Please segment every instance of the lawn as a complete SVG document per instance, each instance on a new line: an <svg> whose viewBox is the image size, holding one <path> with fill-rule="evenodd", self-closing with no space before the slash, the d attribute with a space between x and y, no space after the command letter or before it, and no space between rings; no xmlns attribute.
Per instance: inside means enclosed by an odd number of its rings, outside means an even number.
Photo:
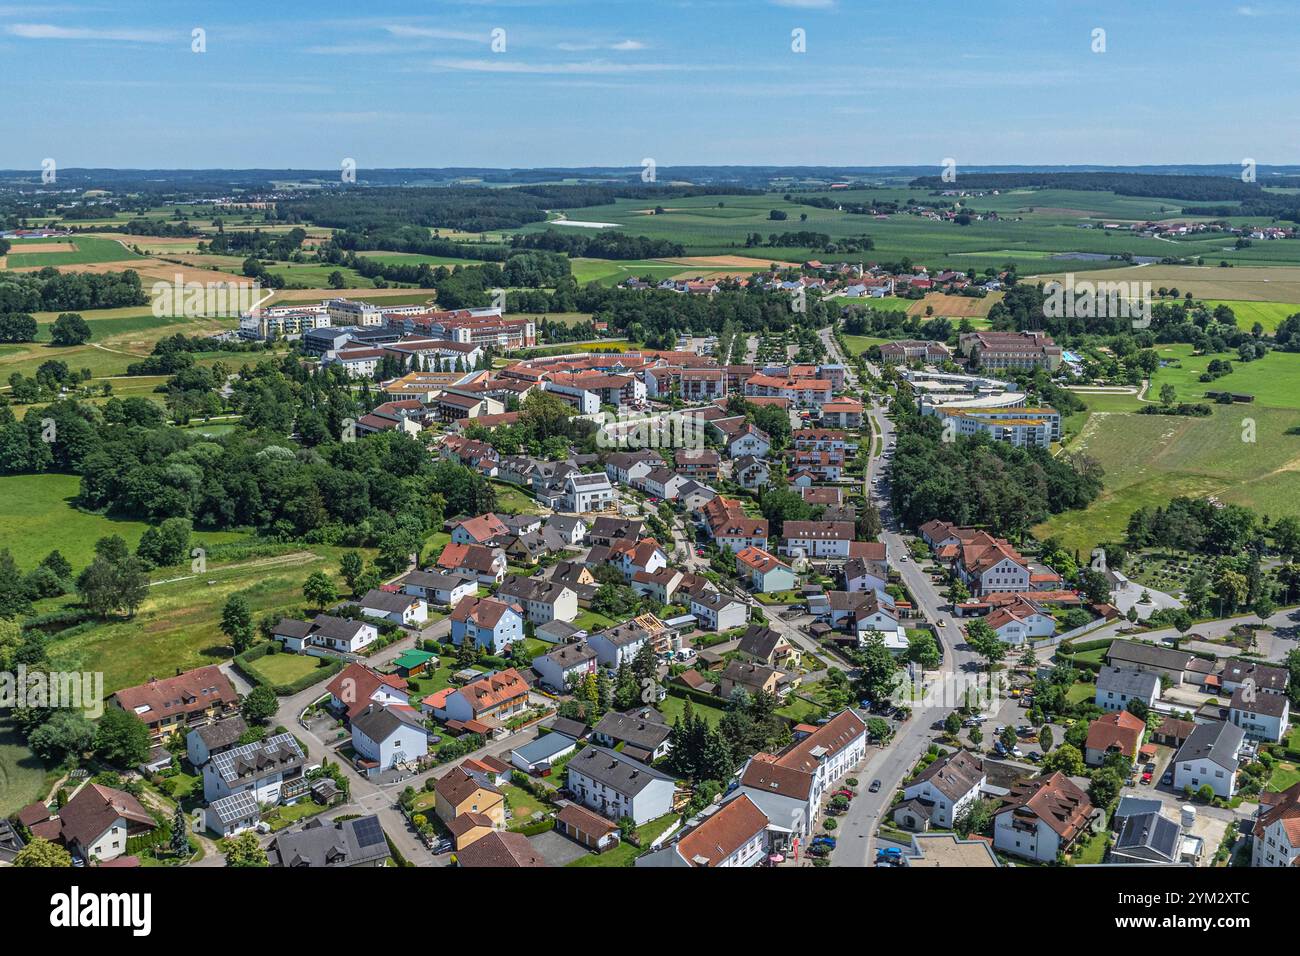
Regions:
<svg viewBox="0 0 1300 956"><path fill-rule="evenodd" d="M318 669L326 660L302 654L288 653L272 653L259 658L250 665L253 670L273 685L290 684Z"/></svg>
<svg viewBox="0 0 1300 956"><path fill-rule="evenodd" d="M617 847L602 854L588 854L569 863L570 867L624 867L633 866L636 858L678 818L677 814L671 813L650 821L637 828L637 833L642 846L638 848L622 841Z"/></svg>
<svg viewBox="0 0 1300 956"><path fill-rule="evenodd" d="M613 619L606 616L590 610L585 610L571 622L573 627L593 633L611 627L614 623Z"/></svg>
<svg viewBox="0 0 1300 956"><path fill-rule="evenodd" d="M47 776L46 770L39 760L32 754L25 741L8 720L0 720L0 817L6 817L27 805L45 796Z"/></svg>
<svg viewBox="0 0 1300 956"><path fill-rule="evenodd" d="M671 726L684 712L687 698L669 693L664 700L655 705ZM702 717L710 724L715 726L724 714L722 707L705 704L692 698L690 702L695 714Z"/></svg>
<svg viewBox="0 0 1300 956"><path fill-rule="evenodd" d="M508 784L501 787L506 799L506 803L513 813L509 821L509 828L516 829L532 822L533 813L548 811L549 807L526 790L513 784Z"/></svg>
<svg viewBox="0 0 1300 956"><path fill-rule="evenodd" d="M1300 768L1297 764L1286 761L1279 761L1274 768L1267 785L1268 792L1282 792L1300 781Z"/></svg>
<svg viewBox="0 0 1300 956"><path fill-rule="evenodd" d="M1265 332L1270 334L1276 331L1277 326L1283 319L1300 312L1300 304L1277 302L1261 302L1241 300L1211 300L1204 304L1212 310L1221 305L1225 305L1232 309L1236 317L1238 328L1250 331L1255 323L1259 323Z"/></svg>
<svg viewBox="0 0 1300 956"><path fill-rule="evenodd" d="M1076 704L1093 699L1096 693L1096 687L1094 683L1080 682L1076 682L1067 693L1067 701L1072 704ZM1087 655L1079 655L1083 657Z"/></svg>
<svg viewBox="0 0 1300 956"><path fill-rule="evenodd" d="M495 511L499 513L514 514L538 514L539 510L535 500L517 487L503 482L493 481L492 485L497 499Z"/></svg>

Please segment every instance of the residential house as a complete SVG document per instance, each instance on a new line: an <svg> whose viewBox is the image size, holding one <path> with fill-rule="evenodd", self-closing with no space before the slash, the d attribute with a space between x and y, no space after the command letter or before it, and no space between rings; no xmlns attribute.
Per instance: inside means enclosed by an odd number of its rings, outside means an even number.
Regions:
<svg viewBox="0 0 1300 956"><path fill-rule="evenodd" d="M780 552L786 556L835 561L845 561L850 555L849 549L856 536L855 526L851 522L787 521L783 524Z"/></svg>
<svg viewBox="0 0 1300 956"><path fill-rule="evenodd" d="M566 547L580 547L589 531L589 525L581 517L568 515L553 514L544 519L543 532L550 532L558 536L565 543Z"/></svg>
<svg viewBox="0 0 1300 956"><path fill-rule="evenodd" d="M408 707L372 704L351 720L350 727L353 747L358 756L357 764L369 774L382 773L404 764L417 762L428 754L429 733L415 711Z"/></svg>
<svg viewBox="0 0 1300 956"><path fill-rule="evenodd" d="M691 596L690 613L694 615L702 628L715 631L725 631L744 626L749 619L749 608L747 604L734 596L715 591L702 591Z"/></svg>
<svg viewBox="0 0 1300 956"><path fill-rule="evenodd" d="M563 583L551 580L510 576L502 584L497 592L498 599L508 599L511 604L522 608L528 620L535 624L545 624L555 620L570 622L578 616L578 604L576 592Z"/></svg>
<svg viewBox="0 0 1300 956"><path fill-rule="evenodd" d="M1097 675L1094 702L1105 711L1127 710L1130 701L1137 700L1149 708L1160 695L1161 687L1159 675L1155 672L1125 667L1103 666Z"/></svg>
<svg viewBox="0 0 1300 956"><path fill-rule="evenodd" d="M478 585L477 576L458 573L444 573L435 571L413 570L397 580L404 593L423 598L426 602L455 608L463 598L477 596Z"/></svg>
<svg viewBox="0 0 1300 956"><path fill-rule="evenodd" d="M701 822L661 849L638 857L634 864L639 867L745 868L756 865L766 859L771 847L768 817L748 796L742 795L717 807L707 810Z"/></svg>
<svg viewBox="0 0 1300 956"><path fill-rule="evenodd" d="M866 725L852 710L844 710L809 734L798 739L779 754L758 753L744 766L739 777L740 785L727 796L728 801L744 796L753 801L782 833L776 840L788 848L790 839L808 835L824 795L844 777L857 768L866 757Z"/></svg>
<svg viewBox="0 0 1300 956"><path fill-rule="evenodd" d="M994 817L994 848L1004 853L1041 863L1053 863L1086 831L1094 808L1086 793L1059 771L1046 776L1017 782Z"/></svg>
<svg viewBox="0 0 1300 956"><path fill-rule="evenodd" d="M1187 683L1203 686L1214 669L1214 664L1187 651L1129 640L1117 640L1112 642L1106 653L1106 660L1109 665L1152 672L1165 679L1173 686L1180 686Z"/></svg>
<svg viewBox="0 0 1300 956"><path fill-rule="evenodd" d="M1146 728L1145 721L1125 710L1120 710L1095 719L1089 725L1085 746L1085 764L1099 768L1111 755L1119 755L1131 762L1136 762Z"/></svg>
<svg viewBox="0 0 1300 956"><path fill-rule="evenodd" d="M925 830L931 825L951 830L965 810L980 797L981 789L987 785L987 774L980 758L965 750L958 749L947 753L935 760L910 781L904 781L903 802L891 813L894 821L908 830Z"/></svg>
<svg viewBox="0 0 1300 956"><path fill-rule="evenodd" d="M1232 723L1241 728L1251 739L1280 742L1286 734L1289 721L1289 698L1284 694L1257 691L1248 683L1237 687L1231 699L1229 717Z"/></svg>
<svg viewBox="0 0 1300 956"><path fill-rule="evenodd" d="M589 544L609 547L620 541L637 541L641 539L644 521L637 519L628 519L603 516L596 518L591 525L587 537Z"/></svg>
<svg viewBox="0 0 1300 956"><path fill-rule="evenodd" d="M744 455L735 459L732 464L732 470L733 480L743 488L751 490L768 485L770 479L770 468L766 460L752 455Z"/></svg>
<svg viewBox="0 0 1300 956"><path fill-rule="evenodd" d="M273 628L272 637L283 642L286 651L301 652L309 647L318 647L342 653L357 653L378 639L378 630L374 624L364 621L319 614L310 622L285 617Z"/></svg>
<svg viewBox="0 0 1300 956"><path fill-rule="evenodd" d="M728 700L737 690L741 690L752 696L761 692L777 696L781 687L783 672L768 666L750 661L734 659L729 661L720 676L718 692L720 697Z"/></svg>
<svg viewBox="0 0 1300 956"><path fill-rule="evenodd" d="M630 817L638 826L665 815L672 810L675 790L675 779L645 764L603 747L590 745L569 760L567 766L567 786L576 801L612 820Z"/></svg>
<svg viewBox="0 0 1300 956"><path fill-rule="evenodd" d="M1130 814L1119 828L1118 833L1110 848L1107 863L1115 865L1151 866L1155 865L1174 866L1183 862L1185 841L1181 825L1157 812Z"/></svg>
<svg viewBox="0 0 1300 956"><path fill-rule="evenodd" d="M453 611L451 617L451 642L458 646L468 639L480 645L489 653L499 656L511 645L524 639L523 610L516 604L489 597L463 599Z"/></svg>
<svg viewBox="0 0 1300 956"><path fill-rule="evenodd" d="M377 589L372 589L356 602L362 614L370 617L385 620L397 625L409 627L425 623L428 618L427 602L422 598L408 594Z"/></svg>
<svg viewBox="0 0 1300 956"><path fill-rule="evenodd" d="M1239 758L1245 738L1245 732L1235 724L1218 721L1197 725L1173 759L1174 789L1181 790L1189 787L1195 792L1207 784L1216 795L1226 800L1232 798L1236 792L1237 774L1240 764Z"/></svg>
<svg viewBox="0 0 1300 956"><path fill-rule="evenodd" d="M555 817L557 830L595 853L600 853L617 846L621 839L619 827L613 822L575 803L565 803Z"/></svg>
<svg viewBox="0 0 1300 956"><path fill-rule="evenodd" d="M475 578L479 583L490 585L499 585L506 575L508 562L502 549L482 546L447 543L439 557L436 565L440 571L455 573Z"/></svg>
<svg viewBox="0 0 1300 956"><path fill-rule="evenodd" d="M310 821L297 831L279 833L267 848L268 865L272 867L321 867L338 868L357 867L374 868L386 866L391 854L380 820L375 814L329 823L316 818Z"/></svg>
<svg viewBox="0 0 1300 956"><path fill-rule="evenodd" d="M751 591L762 593L774 593L791 590L796 586L795 570L764 549L750 546L736 553L736 566L738 575L748 586Z"/></svg>
<svg viewBox="0 0 1300 956"><path fill-rule="evenodd" d="M611 510L616 506L617 498L606 474L600 472L585 474L581 473L571 474L565 479L562 495L558 501L558 510L579 514L585 514Z"/></svg>
<svg viewBox="0 0 1300 956"><path fill-rule="evenodd" d="M434 716L445 721L475 722L489 726L503 723L522 714L528 709L529 691L528 684L515 668L509 668L475 681L462 687L431 695L443 698L433 705Z"/></svg>
<svg viewBox="0 0 1300 956"><path fill-rule="evenodd" d="M598 668L597 652L585 643L562 644L548 653L532 659L532 668L539 676L543 685L559 693L569 692L570 688L585 679L587 675L596 673Z"/></svg>
<svg viewBox="0 0 1300 956"><path fill-rule="evenodd" d="M1296 867L1300 858L1300 783L1296 783L1280 793L1261 792L1259 799L1259 807L1251 834L1251 865L1257 867Z"/></svg>
<svg viewBox="0 0 1300 956"><path fill-rule="evenodd" d="M505 799L502 791L482 774L468 769L463 764L454 767L434 782L435 813L440 820L449 825L460 816L470 813L478 814L487 819L493 827L505 827L506 813Z"/></svg>
<svg viewBox="0 0 1300 956"><path fill-rule="evenodd" d="M641 615L631 620L589 635L588 642L597 655L600 666L614 669L623 663L631 663L644 644L654 641L655 635L664 629L664 624L652 615Z"/></svg>
<svg viewBox="0 0 1300 956"><path fill-rule="evenodd" d="M684 475L706 481L714 481L719 477L721 458L717 451L706 449L694 450L688 449L679 449L675 452L674 461L677 471Z"/></svg>
<svg viewBox="0 0 1300 956"><path fill-rule="evenodd" d="M1002 642L1012 646L1020 646L1031 640L1053 636L1056 628L1056 619L1041 606L1029 600L1023 598L997 608L988 615L985 622L997 635Z"/></svg>
<svg viewBox="0 0 1300 956"><path fill-rule="evenodd" d="M148 728L152 739L158 741L171 735L218 720L238 707L239 698L233 686L217 665L208 665L168 678L151 680L144 684L116 691L110 699L111 703L139 717Z"/></svg>
<svg viewBox="0 0 1300 956"><path fill-rule="evenodd" d="M111 861L125 854L128 839L150 833L160 825L135 797L129 793L90 782L76 793L58 812L57 817L42 826L33 829L33 834L62 843L74 857L87 861Z"/></svg>
<svg viewBox="0 0 1300 956"><path fill-rule="evenodd" d="M801 651L780 632L761 624L751 624L740 639L736 650L746 659L772 668L785 667L794 668L798 666L801 660Z"/></svg>
<svg viewBox="0 0 1300 956"><path fill-rule="evenodd" d="M459 544L473 544L494 547L498 541L512 532L495 513L487 513L458 522L452 529L451 542Z"/></svg>
<svg viewBox="0 0 1300 956"><path fill-rule="evenodd" d="M260 804L292 803L308 793L304 776L305 755L292 734L282 733L265 739L214 754L203 768L204 799L209 802L242 792L249 793Z"/></svg>
<svg viewBox="0 0 1300 956"><path fill-rule="evenodd" d="M650 762L666 755L671 748L670 740L671 728L656 717L657 713L648 708L642 710L635 709L627 713L608 712L592 727L590 737L595 743L611 748L616 748L625 756L645 762Z"/></svg>
<svg viewBox="0 0 1300 956"><path fill-rule="evenodd" d="M533 868L549 866L524 834L511 831L494 830L482 838L475 840L464 848L457 851L457 865L466 868Z"/></svg>
<svg viewBox="0 0 1300 956"><path fill-rule="evenodd" d="M367 708L371 703L390 704L408 704L410 691L406 680L396 675L385 675L358 663L351 663L332 679L326 687L330 695L329 708L349 719Z"/></svg>
<svg viewBox="0 0 1300 956"><path fill-rule="evenodd" d="M726 445L729 457L737 459L743 456L752 456L758 458L764 458L769 454L771 447L771 439L767 434L751 422L746 422L727 436Z"/></svg>
<svg viewBox="0 0 1300 956"><path fill-rule="evenodd" d="M554 763L575 752L577 740L563 733L551 732L539 736L523 746L514 749L511 753L511 763L522 772L535 775L548 775Z"/></svg>
<svg viewBox="0 0 1300 956"><path fill-rule="evenodd" d="M240 715L231 715L220 721L191 730L186 737L186 751L190 764L196 768L201 768L213 755L230 749L237 745L242 737L248 730L247 724Z"/></svg>

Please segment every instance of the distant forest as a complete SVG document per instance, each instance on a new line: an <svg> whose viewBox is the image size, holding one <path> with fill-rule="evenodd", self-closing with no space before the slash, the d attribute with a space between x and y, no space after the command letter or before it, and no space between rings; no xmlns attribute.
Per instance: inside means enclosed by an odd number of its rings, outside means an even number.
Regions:
<svg viewBox="0 0 1300 956"><path fill-rule="evenodd" d="M1259 184L1242 182L1240 178L1206 175L1160 175L1102 172L1016 172L1012 173L959 173L957 182L944 182L940 176L917 177L911 185L921 188L940 189L1006 189L1030 187L1098 191L1112 191L1118 195L1177 199L1202 202L1227 201L1249 201L1266 195Z"/></svg>

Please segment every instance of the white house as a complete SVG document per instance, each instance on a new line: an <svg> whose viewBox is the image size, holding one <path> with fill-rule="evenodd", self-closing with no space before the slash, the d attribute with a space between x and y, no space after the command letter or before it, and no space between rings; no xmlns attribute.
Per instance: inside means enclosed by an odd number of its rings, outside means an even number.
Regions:
<svg viewBox="0 0 1300 956"><path fill-rule="evenodd" d="M1003 807L994 817L994 848L1004 853L1042 863L1052 863L1085 831L1092 812L1092 805L1086 793L1059 771L1049 776L1022 780L1014 785Z"/></svg>
<svg viewBox="0 0 1300 956"><path fill-rule="evenodd" d="M639 619L634 619L592 634L588 638L589 645L597 653L599 664L604 667L615 668L625 662L630 664L644 643L652 640L653 636L650 630L638 623ZM645 615L653 620L658 623L657 619Z"/></svg>
<svg viewBox="0 0 1300 956"><path fill-rule="evenodd" d="M423 598L426 602L454 607L465 597L477 596L478 583L476 578L469 575L418 570L414 570L398 579L405 594Z"/></svg>
<svg viewBox="0 0 1300 956"><path fill-rule="evenodd" d="M767 456L771 447L770 438L760 429L752 423L747 422L728 437L727 447L731 458L739 458L746 455L762 458Z"/></svg>
<svg viewBox="0 0 1300 956"><path fill-rule="evenodd" d="M985 622L998 636L1000 640L1009 645L1018 646L1032 639L1048 637L1055 633L1056 622L1054 617L1035 604L1024 600L1017 600L1008 605L997 608L987 617Z"/></svg>
<svg viewBox="0 0 1300 956"><path fill-rule="evenodd" d="M921 809L929 811L929 823L950 830L966 808L979 798L980 791L987 783L987 775L979 758L964 750L956 750L936 760L903 788L904 802L919 801Z"/></svg>
<svg viewBox="0 0 1300 956"><path fill-rule="evenodd" d="M373 704L352 719L350 726L353 746L362 761L361 766L371 775L387 771L402 764L412 762L427 755L429 733L412 709L395 706L389 707Z"/></svg>
<svg viewBox="0 0 1300 956"><path fill-rule="evenodd" d="M372 589L357 602L361 612L367 616L384 619L396 624L407 626L422 624L427 621L428 613L425 599L412 595Z"/></svg>
<svg viewBox="0 0 1300 956"><path fill-rule="evenodd" d="M1149 708L1160 695L1161 687L1159 676L1155 672L1109 666L1104 666L1098 674L1094 701L1101 709L1110 711L1127 710L1130 700L1139 700Z"/></svg>
<svg viewBox="0 0 1300 956"><path fill-rule="evenodd" d="M296 800L307 792L303 771L305 757L294 737L287 732L263 740L215 754L203 768L204 798L209 802L240 792L248 792L261 804L277 804Z"/></svg>
<svg viewBox="0 0 1300 956"><path fill-rule="evenodd" d="M725 631L744 626L748 620L749 612L748 605L733 596L719 592L703 591L691 597L691 612L697 619L702 628L717 631Z"/></svg>
<svg viewBox="0 0 1300 956"><path fill-rule="evenodd" d="M598 658L596 652L585 643L563 644L546 654L533 658L532 666L540 678L543 684L558 692L566 692L570 686L585 679L587 675L596 673L598 668Z"/></svg>
<svg viewBox="0 0 1300 956"><path fill-rule="evenodd" d="M523 610L528 621L538 625L558 620L568 623L573 621L578 615L578 602L576 592L560 581L512 576L505 580L497 592L498 598L517 605Z"/></svg>
<svg viewBox="0 0 1300 956"><path fill-rule="evenodd" d="M191 730L186 736L187 757L193 767L200 768L207 763L213 754L227 750L238 745L240 738L249 730L246 723L240 715L233 715L224 719Z"/></svg>
<svg viewBox="0 0 1300 956"><path fill-rule="evenodd" d="M1234 693L1230 705L1230 719L1233 724L1241 728L1249 738L1279 743L1285 735L1289 721L1289 698L1283 694L1267 692L1257 692L1253 685L1240 686Z"/></svg>
<svg viewBox="0 0 1300 956"><path fill-rule="evenodd" d="M301 652L309 646L324 648L344 653L356 653L378 639L378 630L373 623L320 614L310 622L286 618L281 620L273 629L272 638L282 641L287 651Z"/></svg>
<svg viewBox="0 0 1300 956"><path fill-rule="evenodd" d="M761 863L770 851L771 844L768 817L749 797L742 795L717 807L708 807L701 822L664 848L638 857L634 864L639 867L745 868Z"/></svg>
<svg viewBox="0 0 1300 956"><path fill-rule="evenodd" d="M601 472L587 474L572 474L566 477L563 493L559 501L560 510L578 514L612 510L617 500L607 474Z"/></svg>
<svg viewBox="0 0 1300 956"><path fill-rule="evenodd" d="M1300 859L1300 801L1300 783L1296 783L1281 793L1261 793L1261 802L1252 833L1252 867L1294 867Z"/></svg>
<svg viewBox="0 0 1300 956"><path fill-rule="evenodd" d="M850 555L850 546L856 538L856 531L853 522L835 521L786 521L783 526L780 550L782 554L793 557L803 557L811 559L846 560Z"/></svg>
<svg viewBox="0 0 1300 956"><path fill-rule="evenodd" d="M1244 742L1245 732L1233 723L1213 722L1197 725L1173 759L1175 790L1182 790L1189 786L1194 792L1208 784L1216 796L1230 800L1236 791L1236 777L1240 762L1238 758Z"/></svg>
<svg viewBox="0 0 1300 956"><path fill-rule="evenodd" d="M681 475L666 467L659 467L652 470L641 479L639 485L648 495L668 501L676 500L682 488L689 480L688 476Z"/></svg>
<svg viewBox="0 0 1300 956"><path fill-rule="evenodd" d="M590 745L567 762L567 785L575 800L611 820L630 817L638 826L663 816L672 811L675 779L649 766L602 747Z"/></svg>

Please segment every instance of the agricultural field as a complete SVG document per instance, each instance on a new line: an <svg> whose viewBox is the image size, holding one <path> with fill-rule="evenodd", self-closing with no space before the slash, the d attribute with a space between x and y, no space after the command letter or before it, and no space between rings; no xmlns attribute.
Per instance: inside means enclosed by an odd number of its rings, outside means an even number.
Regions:
<svg viewBox="0 0 1300 956"><path fill-rule="evenodd" d="M7 270L34 270L51 266L55 267L101 263L118 263L141 258L114 239L78 235L61 239L12 240L12 247L5 258Z"/></svg>
<svg viewBox="0 0 1300 956"><path fill-rule="evenodd" d="M958 319L986 319L993 305L1003 299L1003 292L993 292L981 298L943 293L928 293L923 299L910 302L906 310L909 315L924 317L928 315Z"/></svg>
<svg viewBox="0 0 1300 956"><path fill-rule="evenodd" d="M1266 334L1273 334L1282 320L1300 311L1300 304L1277 302L1260 302L1240 300L1211 300L1204 303L1212 310L1221 305L1225 305L1233 310L1239 328L1250 331L1257 322L1261 326Z"/></svg>
<svg viewBox="0 0 1300 956"><path fill-rule="evenodd" d="M1180 298L1191 292L1195 298L1207 301L1300 302L1300 267L1221 268L1209 265L1201 267L1153 264L1115 269L1107 272L1105 281L1149 282L1154 290L1162 287L1177 288ZM1045 282L1055 280L1063 281L1065 269L1035 277ZM1289 244L1300 247L1300 242Z"/></svg>
<svg viewBox="0 0 1300 956"><path fill-rule="evenodd" d="M1162 360L1175 363L1163 366L1154 374L1148 397L1154 399L1165 384L1171 384L1176 388L1178 402L1205 401L1205 392L1226 390L1255 396L1253 406L1239 406L1242 415L1250 414L1250 409L1263 406L1293 410L1296 421L1300 424L1300 354L1273 351L1261 359L1246 363L1238 361L1235 354L1193 355L1190 345L1168 345L1156 349ZM1231 361L1233 372L1208 383L1197 380L1214 359Z"/></svg>
<svg viewBox="0 0 1300 956"><path fill-rule="evenodd" d="M1209 418L1133 414L1129 412L1092 412L1067 450L1095 457L1105 469L1103 494L1087 509L1055 515L1033 529L1037 537L1056 536L1068 547L1085 553L1101 542L1121 540L1130 514L1139 507L1166 504L1171 497L1215 495L1224 502L1246 505L1272 517L1288 514L1300 515L1300 500L1295 493L1300 470L1300 435L1286 433L1300 422L1300 413L1290 409L1264 406L1215 406ZM1254 442L1243 441L1247 418L1254 420Z"/></svg>

